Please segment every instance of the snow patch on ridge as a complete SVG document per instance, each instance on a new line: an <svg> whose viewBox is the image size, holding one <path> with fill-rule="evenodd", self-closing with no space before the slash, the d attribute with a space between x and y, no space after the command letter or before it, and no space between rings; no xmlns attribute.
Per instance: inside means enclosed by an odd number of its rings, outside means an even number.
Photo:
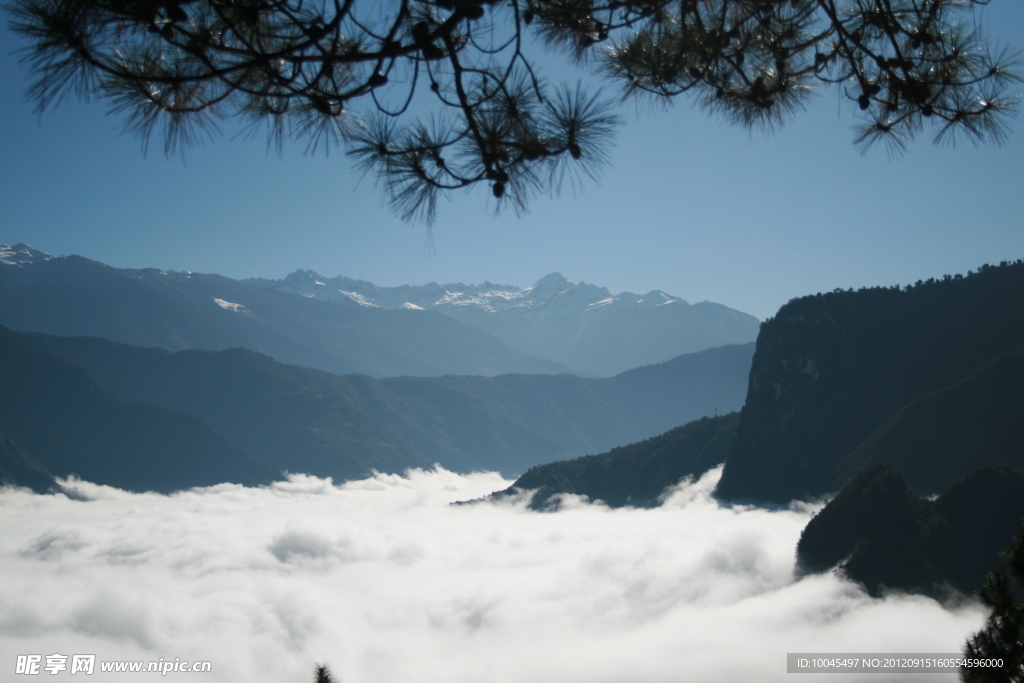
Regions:
<svg viewBox="0 0 1024 683"><path fill-rule="evenodd" d="M226 310L241 313L248 312L244 305L227 301L219 298L214 298L213 300L217 305Z"/></svg>
<svg viewBox="0 0 1024 683"><path fill-rule="evenodd" d="M373 308L381 308L378 305L363 295L354 292L338 289L338 292L353 301L363 306Z"/></svg>
<svg viewBox="0 0 1024 683"><path fill-rule="evenodd" d="M616 302L618 300L614 297L611 297L591 304L587 306L584 310L588 312L596 308L610 305Z"/></svg>

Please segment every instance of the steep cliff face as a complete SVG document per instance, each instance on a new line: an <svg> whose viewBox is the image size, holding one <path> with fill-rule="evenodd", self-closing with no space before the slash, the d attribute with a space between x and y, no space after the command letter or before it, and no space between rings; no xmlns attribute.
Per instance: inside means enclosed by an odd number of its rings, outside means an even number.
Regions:
<svg viewBox="0 0 1024 683"><path fill-rule="evenodd" d="M952 386L982 368L998 356L1024 347L1024 261L995 267L983 267L977 274L928 282L905 289L879 288L811 296L792 301L761 326L736 441L727 459L717 494L723 498L778 502L818 496L837 490L849 474L838 471L839 463L904 406L919 396Z"/></svg>

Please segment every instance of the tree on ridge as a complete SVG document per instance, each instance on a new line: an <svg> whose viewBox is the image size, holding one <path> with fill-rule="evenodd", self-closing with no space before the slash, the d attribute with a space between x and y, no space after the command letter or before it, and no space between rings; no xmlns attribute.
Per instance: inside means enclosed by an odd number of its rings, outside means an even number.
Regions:
<svg viewBox="0 0 1024 683"><path fill-rule="evenodd" d="M318 663L314 667L314 674L313 683L339 683L334 677L330 669L327 664Z"/></svg>

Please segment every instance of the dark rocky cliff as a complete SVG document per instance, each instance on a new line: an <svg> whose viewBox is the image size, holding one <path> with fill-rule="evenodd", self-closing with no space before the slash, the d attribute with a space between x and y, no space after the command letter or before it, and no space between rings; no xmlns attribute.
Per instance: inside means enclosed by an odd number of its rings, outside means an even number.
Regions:
<svg viewBox="0 0 1024 683"><path fill-rule="evenodd" d="M978 273L922 282L907 288L878 288L811 296L791 301L761 327L735 443L727 459L716 495L727 499L780 502L823 495L837 490L851 473L839 470L841 461L908 403L919 397L957 384L1001 355L1024 348L1024 261L997 267L983 266Z"/></svg>

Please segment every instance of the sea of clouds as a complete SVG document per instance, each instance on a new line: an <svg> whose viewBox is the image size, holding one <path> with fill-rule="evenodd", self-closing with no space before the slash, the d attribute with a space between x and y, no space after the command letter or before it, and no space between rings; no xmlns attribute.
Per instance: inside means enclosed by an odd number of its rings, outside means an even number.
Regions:
<svg viewBox="0 0 1024 683"><path fill-rule="evenodd" d="M211 673L168 673L167 680L298 683L310 680L314 662L327 662L344 683L659 683L733 681L920 681L920 676L786 674L786 652L959 652L967 635L981 626L985 614L973 602L950 608L916 595L875 599L831 574L794 579L794 548L814 506L773 511L720 505L709 496L721 470L674 488L659 509L611 509L569 497L558 513L529 512L521 501L452 505L511 485L495 473L460 475L440 469L374 477L337 486L330 481L301 475L262 489L223 485L169 495L133 494L76 480L77 498L0 489L0 680L78 680L65 673L14 676L18 654L95 654L98 660L209 660ZM98 671L88 681L157 680L161 674L102 674ZM927 679L957 681L952 674Z"/></svg>

